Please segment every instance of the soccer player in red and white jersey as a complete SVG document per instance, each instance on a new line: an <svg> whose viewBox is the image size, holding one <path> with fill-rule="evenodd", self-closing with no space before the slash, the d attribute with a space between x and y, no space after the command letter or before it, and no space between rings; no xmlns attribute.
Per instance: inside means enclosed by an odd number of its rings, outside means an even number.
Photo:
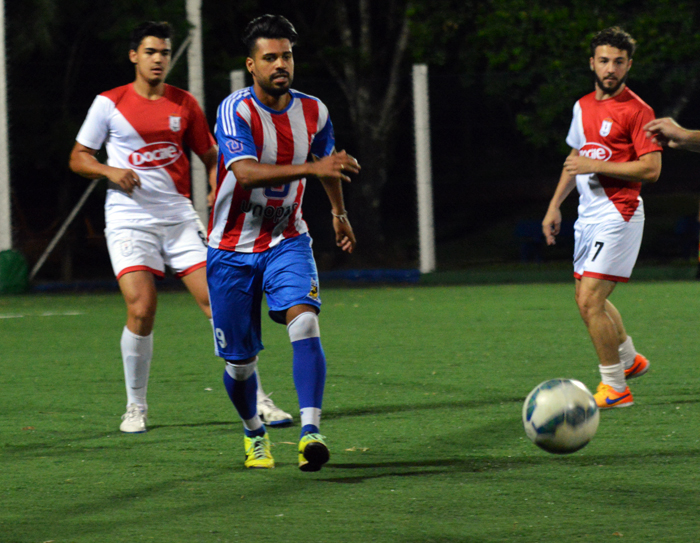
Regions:
<svg viewBox="0 0 700 543"><path fill-rule="evenodd" d="M219 107L215 132L219 146L219 166L216 199L210 220L207 273L218 355L225 360L224 386L244 425L245 466L249 468L274 468L269 438L256 409L256 381L253 377L261 344L261 301L265 295L271 319L286 326L293 349L293 378L299 401L302 428L298 451L299 466L302 471L317 471L329 460L329 451L319 428L327 362L321 345L318 315L321 304L317 272L307 226L302 217L302 201L308 176L318 176L330 200L337 246L351 253L356 240L345 211L341 183L350 180L347 174L360 172L358 162L344 151L336 152L332 126L327 108L320 100L291 89L294 73L293 47L298 36L292 24L282 16L265 15L250 22L244 32L243 40L247 48L246 66L253 79L253 86L233 93Z"/></svg>
<svg viewBox="0 0 700 543"><path fill-rule="evenodd" d="M611 27L596 34L591 42L590 66L595 78L595 90L578 101L574 106L573 117L567 140L572 149L565 161L560 179L543 221L543 231L547 244L553 245L561 225L560 205L576 186L579 193L578 219L575 225L574 269L576 302L598 355L602 380L595 395L597 405L603 409L633 405L633 398L626 380L644 374L649 368L649 360L636 352L631 338L626 332L620 313L608 299L618 282L628 282L636 261L641 243L644 222L643 202L639 195L642 184L657 182L661 169L661 147L645 137L644 126L654 118L654 111L626 86L626 82L636 44L631 36L618 27Z"/></svg>
<svg viewBox="0 0 700 543"><path fill-rule="evenodd" d="M121 346L127 393L127 411L119 428L126 433L145 433L148 407L146 396L153 346L153 330L157 301L154 277L163 277L166 265L183 281L206 316L211 319L206 279L206 245L204 229L190 200L190 167L185 148L190 148L205 164L212 188L216 183L217 148L202 110L191 93L165 84L171 57L171 27L166 23L145 22L132 31L129 57L135 68L135 79L133 83L104 92L96 97L80 130L70 157L70 169L83 176L94 179L106 177L109 182L105 206L107 243L114 271L127 306L127 322L122 334ZM287 415L276 419L291 422L290 416L277 408L266 397L261 399L269 412ZM95 156L104 143L108 157L106 164L100 163Z"/></svg>

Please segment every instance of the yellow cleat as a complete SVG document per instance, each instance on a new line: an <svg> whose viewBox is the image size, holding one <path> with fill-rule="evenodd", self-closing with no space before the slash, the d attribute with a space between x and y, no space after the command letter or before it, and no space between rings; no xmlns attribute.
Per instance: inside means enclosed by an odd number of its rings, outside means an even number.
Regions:
<svg viewBox="0 0 700 543"><path fill-rule="evenodd" d="M304 435L301 439L298 446L299 454L299 469L303 471L310 472L319 471L323 465L329 460L330 454L329 450L324 440L324 436L317 433L310 433Z"/></svg>
<svg viewBox="0 0 700 543"><path fill-rule="evenodd" d="M267 433L262 436L252 437L244 436L244 446L246 455L245 468L264 469L271 469L275 467L274 460L271 454L271 444Z"/></svg>
<svg viewBox="0 0 700 543"><path fill-rule="evenodd" d="M626 387L625 391L621 392L618 392L611 386L600 383L594 396L597 405L599 409L605 409L630 406L634 404L633 398L629 387Z"/></svg>

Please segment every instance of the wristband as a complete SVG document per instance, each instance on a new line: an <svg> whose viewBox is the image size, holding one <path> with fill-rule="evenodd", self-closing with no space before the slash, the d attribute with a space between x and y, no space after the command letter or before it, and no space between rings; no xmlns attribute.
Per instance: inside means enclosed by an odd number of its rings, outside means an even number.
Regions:
<svg viewBox="0 0 700 543"><path fill-rule="evenodd" d="M334 213L331 209L331 214L332 214L334 218L338 219L341 223L346 223L350 222L348 220L347 211L344 210L342 214L338 214Z"/></svg>

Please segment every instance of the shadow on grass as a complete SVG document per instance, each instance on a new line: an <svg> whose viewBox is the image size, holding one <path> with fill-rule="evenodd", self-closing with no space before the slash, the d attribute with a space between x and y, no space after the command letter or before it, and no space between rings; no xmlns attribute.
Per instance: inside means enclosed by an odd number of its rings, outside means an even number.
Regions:
<svg viewBox="0 0 700 543"><path fill-rule="evenodd" d="M208 422L185 424L165 424L149 426L147 432L130 434L121 432L117 429L106 432L85 433L81 435L72 434L60 439L53 439L57 432L44 432L35 434L36 442L15 444L10 442L3 443L0 447L4 454L25 456L32 453L37 454L42 457L59 456L70 454L83 454L87 452L95 452L103 450L110 450L122 446L126 448L136 445L151 445L168 441L178 441L181 437L169 434L166 440L164 434L157 430L166 430L170 428L200 428L233 427L238 421L214 421ZM92 443L111 438L115 438L105 445L93 445ZM61 437L69 432L60 432ZM155 436L161 438L156 441Z"/></svg>
<svg viewBox="0 0 700 543"><path fill-rule="evenodd" d="M622 468L628 467L633 460L648 459L653 455L632 452L622 455L569 455L565 456L549 455L536 456L488 457L487 456L453 459L379 462L371 463L332 463L324 467L324 472L350 473L357 471L355 475L318 479L330 483L355 484L370 480L392 477L423 477L444 474L448 475L478 473L489 473L525 469L530 467L539 468L552 465L553 461L571 468L579 468L604 466L613 467L618 466ZM700 455L700 450L674 450L654 454L653 458L657 461L673 459L695 463Z"/></svg>
<svg viewBox="0 0 700 543"><path fill-rule="evenodd" d="M526 397L515 397L485 398L477 400L452 400L440 402L432 402L418 403L410 405L406 404L386 405L376 404L353 408L324 410L323 415L323 420L330 420L341 419L349 417L360 417L414 412L447 409L477 409L489 406L504 404L521 404Z"/></svg>

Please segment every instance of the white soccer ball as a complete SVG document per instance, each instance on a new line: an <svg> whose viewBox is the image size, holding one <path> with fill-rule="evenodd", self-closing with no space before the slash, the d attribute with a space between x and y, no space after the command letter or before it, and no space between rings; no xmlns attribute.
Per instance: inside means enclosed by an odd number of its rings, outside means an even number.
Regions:
<svg viewBox="0 0 700 543"><path fill-rule="evenodd" d="M593 396L583 383L569 379L553 379L540 384L531 391L524 402L522 416L525 431L530 440L545 451L558 454L568 454L579 450L588 444L595 434L598 427L600 414Z"/></svg>

